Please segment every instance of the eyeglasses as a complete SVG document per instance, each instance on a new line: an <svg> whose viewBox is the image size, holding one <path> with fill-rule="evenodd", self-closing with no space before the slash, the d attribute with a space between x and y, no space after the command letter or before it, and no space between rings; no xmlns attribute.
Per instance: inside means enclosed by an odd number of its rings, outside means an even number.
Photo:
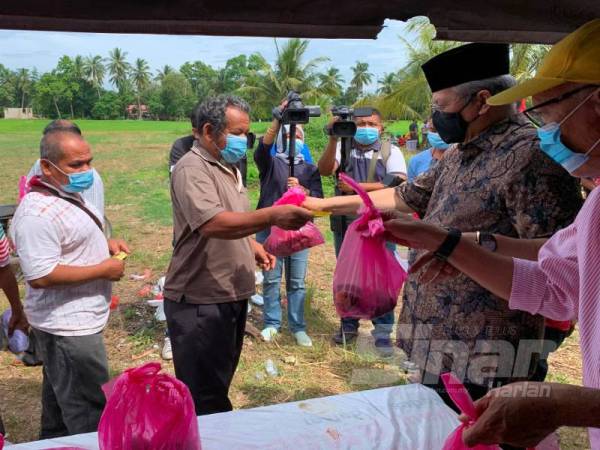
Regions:
<svg viewBox="0 0 600 450"><path fill-rule="evenodd" d="M545 124L542 114L539 110L540 109L551 104L555 104L561 102L586 89L597 87L596 85L586 85L555 97L536 105L526 109L523 112L528 118L532 123L538 127L543 127Z"/></svg>
<svg viewBox="0 0 600 450"><path fill-rule="evenodd" d="M477 93L475 92L466 97L462 97L462 99L466 99L465 103L458 112L459 113L463 111L470 103L473 99ZM442 110L447 109L448 105L440 106L432 103L431 105L431 109L432 113L435 112L445 112Z"/></svg>

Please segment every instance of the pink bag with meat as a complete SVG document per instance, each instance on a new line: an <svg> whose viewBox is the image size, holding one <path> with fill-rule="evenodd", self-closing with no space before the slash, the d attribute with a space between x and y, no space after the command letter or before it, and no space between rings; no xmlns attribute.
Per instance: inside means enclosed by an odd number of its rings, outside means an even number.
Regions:
<svg viewBox="0 0 600 450"><path fill-rule="evenodd" d="M333 288L334 302L338 315L343 318L348 317L370 319L380 316L391 311L395 308L400 291L407 275L391 251L386 248L383 223L380 212L376 209L366 193L354 180L342 173L339 177L354 189L361 197L365 205L359 212L359 216L348 228L339 254L333 280Z"/></svg>
<svg viewBox="0 0 600 450"><path fill-rule="evenodd" d="M312 222L308 222L298 230L284 230L276 226L271 227L270 235L264 243L264 247L266 251L278 257L287 257L299 251L319 245L325 242L323 237L316 225ZM301 206L306 199L306 195L300 187L294 187L285 192L281 198L274 203L274 206L281 205L290 205Z"/></svg>
<svg viewBox="0 0 600 450"><path fill-rule="evenodd" d="M459 410L471 419L468 425L463 423L449 435L444 444L442 450L500 450L500 447L496 445L477 445L473 447L469 447L464 444L462 437L463 430L474 423L477 418L477 415L474 403L470 395L461 382L451 373L443 373L441 377L448 394Z"/></svg>
<svg viewBox="0 0 600 450"><path fill-rule="evenodd" d="M102 387L108 400L99 424L98 437L100 450L202 450L193 400L187 386L169 374L159 373L162 366L158 363L149 363L137 368L129 369Z"/></svg>

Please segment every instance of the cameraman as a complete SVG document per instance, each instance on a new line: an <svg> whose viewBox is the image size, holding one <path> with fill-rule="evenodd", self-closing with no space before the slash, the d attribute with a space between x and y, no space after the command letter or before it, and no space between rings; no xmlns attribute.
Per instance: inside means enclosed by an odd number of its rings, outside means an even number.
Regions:
<svg viewBox="0 0 600 450"><path fill-rule="evenodd" d="M403 155L399 148L390 142L381 140L384 129L381 113L376 108L370 108L372 112L371 116L353 117L357 128L355 135L351 142L351 152L345 159L345 166L340 170L359 183L362 188L369 192L395 186L406 180L406 163ZM318 163L319 172L323 176L334 175L340 166L342 158L341 151L341 144L338 138L332 134L332 125L340 118L334 117L327 126L327 131L330 136L328 144ZM377 351L384 356L390 355L392 351L392 345L390 337L394 322L394 315L393 311L380 317L373 319L375 344ZM331 216L331 230L333 231L336 256L338 256L346 231L356 216ZM332 338L337 345L354 341L358 335L359 319L346 318L341 321L340 331ZM338 180L336 191L336 195L353 193L352 189L345 183ZM393 251L391 244L389 249Z"/></svg>

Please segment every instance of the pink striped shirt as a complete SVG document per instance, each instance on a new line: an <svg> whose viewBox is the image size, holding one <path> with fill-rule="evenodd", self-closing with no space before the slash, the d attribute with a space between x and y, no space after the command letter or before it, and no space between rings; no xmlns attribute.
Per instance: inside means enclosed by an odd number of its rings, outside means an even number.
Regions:
<svg viewBox="0 0 600 450"><path fill-rule="evenodd" d="M510 308L527 311L533 314L540 314L553 320L568 320L575 319L579 320L580 340L583 362L583 382L585 386L600 389L600 188L596 188L589 196L573 224L555 234L540 250L537 262L514 259L513 283L510 304ZM589 429L592 449L600 450L600 428Z"/></svg>

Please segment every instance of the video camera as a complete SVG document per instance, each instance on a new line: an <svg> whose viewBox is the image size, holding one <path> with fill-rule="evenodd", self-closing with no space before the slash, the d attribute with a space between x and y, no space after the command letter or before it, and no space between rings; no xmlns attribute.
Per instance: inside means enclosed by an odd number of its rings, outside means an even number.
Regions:
<svg viewBox="0 0 600 450"><path fill-rule="evenodd" d="M370 107L357 108L353 109L346 106L338 106L332 108L331 111L332 115L340 118L340 120L334 122L329 131L329 134L336 137L345 138L350 138L355 136L357 128L355 123L353 120L354 117L368 117L374 114L374 109Z"/></svg>
<svg viewBox="0 0 600 450"><path fill-rule="evenodd" d="M310 117L319 117L321 113L319 106L305 106L302 102L300 95L294 91L290 91L287 96L287 105L282 111L280 107L273 108L273 116L283 124L308 124Z"/></svg>

